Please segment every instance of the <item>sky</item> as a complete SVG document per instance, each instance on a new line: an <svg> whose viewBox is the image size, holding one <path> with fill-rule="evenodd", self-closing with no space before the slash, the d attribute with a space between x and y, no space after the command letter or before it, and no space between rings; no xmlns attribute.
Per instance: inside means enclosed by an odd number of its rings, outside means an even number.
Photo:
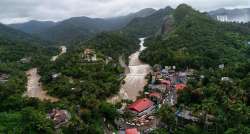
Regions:
<svg viewBox="0 0 250 134"><path fill-rule="evenodd" d="M31 20L43 20L58 21L66 19L72 17L81 16L85 16L99 18L103 18L119 16L128 14L134 12L138 11L145 8L153 8L158 9L170 6L174 8L180 4L185 3L190 5L194 8L201 11L207 11L214 10L220 8L235 8L250 7L250 0L0 0L0 22L6 24L24 22Z"/></svg>

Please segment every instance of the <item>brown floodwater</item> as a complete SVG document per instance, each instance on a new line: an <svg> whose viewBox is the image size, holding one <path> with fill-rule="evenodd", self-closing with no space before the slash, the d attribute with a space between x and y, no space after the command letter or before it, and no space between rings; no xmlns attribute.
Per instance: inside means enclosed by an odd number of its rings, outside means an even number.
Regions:
<svg viewBox="0 0 250 134"><path fill-rule="evenodd" d="M108 100L108 101L113 103L120 99L125 99L136 100L137 96L139 96L139 92L144 90L144 86L148 83L147 82L145 78L147 74L151 71L151 66L140 61L139 56L142 51L146 49L146 47L144 47L144 42L145 38L140 38L140 49L134 53L129 56L129 64L128 69L129 67L129 71L126 75L125 80L124 78L125 83L121 87L119 95L112 98Z"/></svg>
<svg viewBox="0 0 250 134"><path fill-rule="evenodd" d="M37 69L38 68L33 68L31 69L27 71L26 70L26 74L28 79L27 86L27 92L25 94L26 96L31 97L37 98L41 100L48 100L52 102L54 102L58 101L58 99L54 97L52 97L46 94L48 93L42 89L42 83L40 81L41 76L38 74Z"/></svg>

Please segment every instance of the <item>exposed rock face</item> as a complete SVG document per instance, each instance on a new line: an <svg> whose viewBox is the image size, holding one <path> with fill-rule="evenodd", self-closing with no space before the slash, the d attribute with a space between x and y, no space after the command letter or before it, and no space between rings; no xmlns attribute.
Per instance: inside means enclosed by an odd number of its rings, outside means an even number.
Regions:
<svg viewBox="0 0 250 134"><path fill-rule="evenodd" d="M169 33L173 30L174 26L174 19L172 15L170 15L166 17L165 20L165 21L163 25L161 30L161 34L165 34Z"/></svg>

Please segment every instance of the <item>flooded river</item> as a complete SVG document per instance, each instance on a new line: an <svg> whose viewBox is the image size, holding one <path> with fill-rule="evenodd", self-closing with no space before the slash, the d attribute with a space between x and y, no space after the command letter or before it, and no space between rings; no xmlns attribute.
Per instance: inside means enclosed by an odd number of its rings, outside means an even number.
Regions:
<svg viewBox="0 0 250 134"><path fill-rule="evenodd" d="M66 46L61 46L60 48L61 50L60 54L52 57L51 60L52 61L56 61L58 57L67 52L67 50Z"/></svg>
<svg viewBox="0 0 250 134"><path fill-rule="evenodd" d="M38 70L37 68L33 68L27 71L26 70L26 75L28 80L27 83L27 91L24 95L29 97L33 97L37 98L41 100L48 100L52 102L55 102L59 100L58 98L52 97L48 95L47 96L47 92L43 90L42 85L42 83L40 81L41 76L38 74ZM61 52L57 55L52 57L51 60L52 61L56 61L58 58L60 56L65 53L66 53L67 49L65 46L61 46L60 48Z"/></svg>
<svg viewBox="0 0 250 134"><path fill-rule="evenodd" d="M140 50L136 52L129 57L129 66L128 66L130 71L127 75L125 79L125 83L121 88L126 92L129 99L134 100L135 100L138 95L139 95L139 91L143 91L144 87L147 83L146 79L145 78L147 74L151 71L151 67L147 64L142 63L139 59L139 56L142 51L147 48L145 47L144 46L144 42L145 38L140 38Z"/></svg>
<svg viewBox="0 0 250 134"><path fill-rule="evenodd" d="M42 85L40 81L40 77L41 78L37 71L37 68L33 68L29 70L26 73L28 79L27 86L27 92L25 94L26 96L31 97L39 98L41 100L51 100L49 101L54 102L58 101L58 99L47 95L47 92L42 89Z"/></svg>
<svg viewBox="0 0 250 134"><path fill-rule="evenodd" d="M126 75L125 79L125 84L121 86L120 92L118 96L116 96L109 100L109 102L114 103L122 99L126 99L135 100L137 96L138 96L140 91L143 91L144 87L147 83L145 77L151 70L151 69L150 65L144 63L139 60L139 57L140 53L147 47L144 47L144 42L145 38L140 38L140 49L131 55L130 54L129 60L129 64L128 69L129 67L129 71Z"/></svg>

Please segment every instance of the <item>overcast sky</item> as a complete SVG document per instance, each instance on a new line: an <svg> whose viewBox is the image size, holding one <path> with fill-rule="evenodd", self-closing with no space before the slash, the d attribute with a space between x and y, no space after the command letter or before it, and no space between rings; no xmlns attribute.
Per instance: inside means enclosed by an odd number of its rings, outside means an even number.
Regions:
<svg viewBox="0 0 250 134"><path fill-rule="evenodd" d="M250 7L250 0L0 0L0 22L5 23L9 23L24 22L30 20L48 20L57 21L77 16L99 17L103 18L106 17L110 17L129 14L127 13L135 12L141 9L146 8L153 8L157 9L162 8L168 6L174 7L174 8L178 5L182 3L186 3L190 5L199 10L206 11L213 10L219 8L229 8L246 7Z"/></svg>

